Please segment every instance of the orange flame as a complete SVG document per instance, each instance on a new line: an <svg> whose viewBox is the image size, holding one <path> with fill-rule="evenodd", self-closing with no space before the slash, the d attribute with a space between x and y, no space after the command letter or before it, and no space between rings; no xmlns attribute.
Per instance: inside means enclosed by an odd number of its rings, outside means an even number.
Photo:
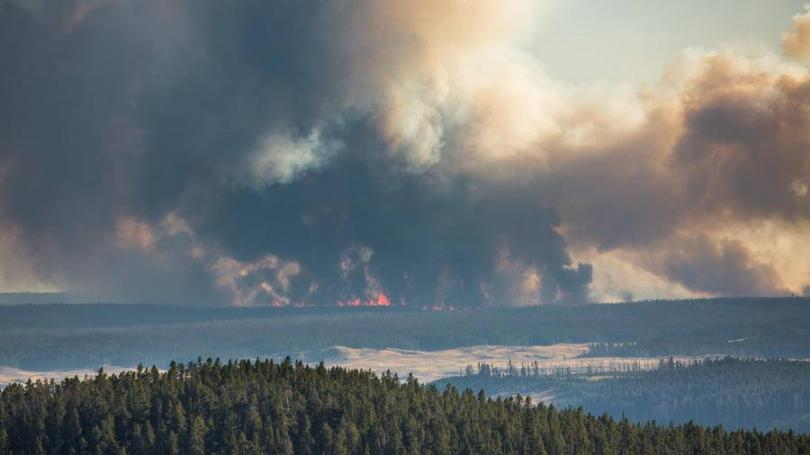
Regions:
<svg viewBox="0 0 810 455"><path fill-rule="evenodd" d="M381 293L377 296L376 301L374 306L386 306L386 307L391 305L389 298L383 293Z"/></svg>

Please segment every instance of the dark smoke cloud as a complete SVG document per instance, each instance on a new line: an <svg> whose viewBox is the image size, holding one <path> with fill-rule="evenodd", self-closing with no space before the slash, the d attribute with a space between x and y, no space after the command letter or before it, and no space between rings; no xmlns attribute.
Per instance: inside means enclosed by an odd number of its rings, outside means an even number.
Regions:
<svg viewBox="0 0 810 455"><path fill-rule="evenodd" d="M668 276L690 288L723 295L732 295L742 289L745 295L772 295L774 283L778 283L778 275L774 269L766 265L758 263L750 257L748 250L740 242L728 241L717 244L705 238L688 238L678 240L674 245L664 249L656 260L651 261L651 269L659 270L661 274Z"/></svg>
<svg viewBox="0 0 810 455"><path fill-rule="evenodd" d="M392 155L392 140L403 141L395 109L368 108L369 98L355 78L368 72L366 63L390 63L378 48L355 54L351 46L364 44L346 33L357 25L349 2L97 1L47 1L31 11L7 2L0 9L0 170L0 205L3 220L20 230L16 241L29 257L37 276L56 285L126 300L292 304L329 304L356 299L371 301L383 294L394 303L472 305L510 303L516 288L534 294L537 302L586 302L591 266L573 264L557 228L561 220L522 183L495 183L477 177L423 166L433 160L429 147ZM396 37L406 49L398 56L407 64L420 58L405 35ZM373 22L377 10L357 1L360 15ZM539 277L535 285L523 286L520 282L526 274ZM512 262L508 274L498 262L505 254ZM373 86L389 76L375 76L366 82Z"/></svg>
<svg viewBox="0 0 810 455"><path fill-rule="evenodd" d="M631 99L612 92L593 98L549 82L534 57L514 45L536 15L538 2L530 0L392 1L45 0L32 7L0 0L0 251L19 265L18 279L125 300L289 305L320 304L498 305L588 301L601 273L620 273L577 262L609 258L627 266L602 295L638 295L643 273L694 294L763 295L802 291L810 248L804 228L810 225L810 78L806 67L776 58L756 60L725 52L690 52L670 70L660 85ZM784 38L786 55L805 58L806 14ZM791 245L775 248L763 232Z"/></svg>

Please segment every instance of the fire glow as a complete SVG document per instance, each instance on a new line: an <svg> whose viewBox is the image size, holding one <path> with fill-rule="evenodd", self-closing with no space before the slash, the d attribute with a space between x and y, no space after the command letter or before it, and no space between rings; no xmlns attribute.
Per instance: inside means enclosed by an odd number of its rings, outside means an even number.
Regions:
<svg viewBox="0 0 810 455"><path fill-rule="evenodd" d="M363 300L356 298L352 300L342 301L337 302L337 307L390 307L391 305L390 299L383 293L379 293L375 298L367 300Z"/></svg>

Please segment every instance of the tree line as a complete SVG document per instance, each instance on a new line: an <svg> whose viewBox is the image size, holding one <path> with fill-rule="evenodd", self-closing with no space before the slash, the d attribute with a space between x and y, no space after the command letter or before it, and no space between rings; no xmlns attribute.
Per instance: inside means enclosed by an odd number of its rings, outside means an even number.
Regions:
<svg viewBox="0 0 810 455"><path fill-rule="evenodd" d="M584 369L573 371L568 368L541 368L535 364L515 365L510 362L504 368L484 363L466 368L462 377L440 379L438 386L449 383L461 388L485 389L489 394L542 394L561 406L583 406L587 411L599 414L606 413L617 417L626 416L635 421L652 420L681 423L691 421L706 425L722 424L728 428L778 428L810 433L810 362L778 359L738 359L726 357L686 361L678 361L671 358L659 360L656 367L646 371L639 365L624 365L618 368L595 368L589 372Z"/></svg>
<svg viewBox="0 0 810 455"><path fill-rule="evenodd" d="M308 365L286 359L282 362L201 360L185 364L172 363L167 371L143 368L111 376L101 371L94 377L9 385L0 393L0 454L96 454L207 453L238 454L267 453L333 454L514 453L552 454L607 453L809 453L810 437L789 432L728 431L721 427L705 427L690 423L665 426L652 422L637 425L629 420L588 414L581 408L560 409L521 397L489 398L482 392L420 385L412 376L403 380L394 375Z"/></svg>

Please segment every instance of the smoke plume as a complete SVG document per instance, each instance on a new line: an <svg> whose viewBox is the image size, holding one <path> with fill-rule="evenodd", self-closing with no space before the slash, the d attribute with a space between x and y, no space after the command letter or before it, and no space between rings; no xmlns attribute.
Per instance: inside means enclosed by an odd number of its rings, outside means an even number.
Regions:
<svg viewBox="0 0 810 455"><path fill-rule="evenodd" d="M530 0L301 1L127 0L45 0L34 6L0 1L0 254L0 286L76 290L117 300L279 305L520 305L581 302L630 296L643 287L680 295L729 295L801 292L808 283L810 186L810 76L800 60L807 56L807 16L797 16L783 43L787 60L779 56L745 57L726 51L687 51L655 88L637 93L574 90L546 77L541 62L521 45L548 4ZM764 231L780 237L778 246L760 236Z"/></svg>

